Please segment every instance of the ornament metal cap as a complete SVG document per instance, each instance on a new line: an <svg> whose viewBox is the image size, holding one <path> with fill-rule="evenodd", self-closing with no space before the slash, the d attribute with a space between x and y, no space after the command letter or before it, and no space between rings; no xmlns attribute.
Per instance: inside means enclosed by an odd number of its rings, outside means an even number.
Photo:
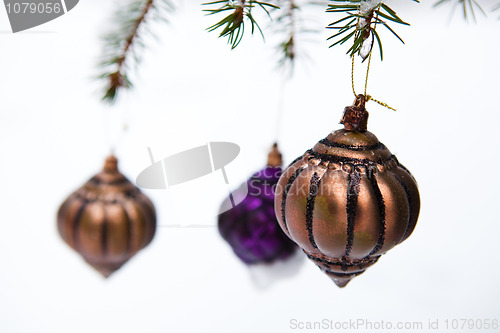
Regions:
<svg viewBox="0 0 500 333"><path fill-rule="evenodd" d="M268 155L268 157L267 166L274 167L281 167L283 162L282 161L282 155L278 148L278 144L276 143L274 143L270 152Z"/></svg>
<svg viewBox="0 0 500 333"><path fill-rule="evenodd" d="M344 129L348 131L359 132L363 132L367 131L367 123L369 115L365 107L366 99L365 95L359 94L356 98L352 106L349 106L344 109L344 112L340 123L344 125Z"/></svg>
<svg viewBox="0 0 500 333"><path fill-rule="evenodd" d="M117 166L118 162L116 157L113 155L111 155L106 158L103 169L104 172L118 172L118 168Z"/></svg>

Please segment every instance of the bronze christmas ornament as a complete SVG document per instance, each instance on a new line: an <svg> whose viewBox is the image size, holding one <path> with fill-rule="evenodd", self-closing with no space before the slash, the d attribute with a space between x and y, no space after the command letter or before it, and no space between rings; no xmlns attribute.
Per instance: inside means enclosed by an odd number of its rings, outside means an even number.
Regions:
<svg viewBox="0 0 500 333"><path fill-rule="evenodd" d="M156 228L156 213L152 202L117 169L117 160L114 156L110 156L106 159L104 169L68 197L59 208L57 219L59 232L63 239L76 251L82 255L85 260L105 277L107 277L119 268L140 250L149 244L153 239Z"/></svg>
<svg viewBox="0 0 500 333"><path fill-rule="evenodd" d="M308 257L340 287L344 287L354 277L361 274L372 265L386 252L409 237L415 227L419 215L420 199L416 181L410 173L372 133L366 130L368 114L365 108L365 95L358 95L353 106L346 107L341 122L345 128L333 132L296 160L283 172L276 189L275 211L280 225L286 234L302 248Z"/></svg>

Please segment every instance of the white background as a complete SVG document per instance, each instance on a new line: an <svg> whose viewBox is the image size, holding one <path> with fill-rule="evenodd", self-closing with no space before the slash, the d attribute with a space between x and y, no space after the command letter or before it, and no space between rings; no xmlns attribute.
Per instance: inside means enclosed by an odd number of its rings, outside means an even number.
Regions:
<svg viewBox="0 0 500 333"><path fill-rule="evenodd" d="M406 242L389 252L374 266L340 290L313 263L304 262L299 273L263 289L254 286L248 269L237 259L214 227L218 206L225 192L220 173L208 178L216 195L200 186L146 192L157 205L159 226L154 242L106 281L61 240L57 233L55 215L62 200L100 169L113 144L123 172L132 180L150 163L146 148L150 146L158 159L212 141L232 141L242 146L241 154L227 169L233 189L265 164L267 150L276 136L276 120L281 98L283 114L278 137L287 163L337 128L343 108L351 103L350 62L343 48L328 49L326 25L334 19L321 8L313 10L320 31L305 48L311 60L298 63L295 75L282 91L283 76L275 68L274 46L277 41L269 33L265 44L259 36L247 36L234 52L215 34L203 30L217 19L204 17L198 1L178 4L169 25L153 24L159 41L150 41L132 91L111 108L100 103L100 83L94 80L100 48L99 35L109 30L111 14L118 2L83 0L67 15L23 33L11 34L4 7L0 8L0 300L0 332L122 332L291 332L290 321L353 320L423 322L438 320L442 330L446 319L500 319L499 215L499 128L500 23L494 14L467 25L457 13L450 23L448 9L433 10L428 0L420 5L397 1L392 7L413 26L397 28L407 45L384 32L385 62L374 56L368 93L398 108L396 113L371 102L369 128L412 172L419 182L422 208L416 231ZM357 88L361 91L363 67L357 66ZM204 224L204 228L171 227L175 225Z"/></svg>

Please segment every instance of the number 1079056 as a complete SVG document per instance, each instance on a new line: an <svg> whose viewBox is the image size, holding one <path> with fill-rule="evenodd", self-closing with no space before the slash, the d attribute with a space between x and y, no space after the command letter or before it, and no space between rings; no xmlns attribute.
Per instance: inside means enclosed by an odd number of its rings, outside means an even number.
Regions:
<svg viewBox="0 0 500 333"><path fill-rule="evenodd" d="M6 7L8 14L14 13L15 14L44 14L42 13L50 14L54 13L57 14L61 13L63 10L62 6L60 2L48 3L23 2L16 2L14 3L6 3Z"/></svg>

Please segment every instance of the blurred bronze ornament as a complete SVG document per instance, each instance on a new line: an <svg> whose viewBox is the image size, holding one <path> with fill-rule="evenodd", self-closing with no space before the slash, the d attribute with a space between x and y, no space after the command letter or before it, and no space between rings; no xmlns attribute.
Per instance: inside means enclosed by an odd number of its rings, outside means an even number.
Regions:
<svg viewBox="0 0 500 333"><path fill-rule="evenodd" d="M283 172L276 190L275 211L280 225L287 235L299 245L310 259L340 287L344 287L354 277L361 274L372 265L386 252L409 237L416 225L420 208L420 200L416 181L410 173L372 133L366 130L368 116L363 95L359 95L353 106L346 107L341 121L345 128L333 132L296 160Z"/></svg>
<svg viewBox="0 0 500 333"><path fill-rule="evenodd" d="M85 260L105 277L107 277L119 268L140 250L149 244L153 239L156 228L156 213L152 202L117 169L117 159L113 156L109 156L106 160L103 170L92 178L80 188L73 193L63 202L58 212L58 230L63 239L75 250L82 255Z"/></svg>

